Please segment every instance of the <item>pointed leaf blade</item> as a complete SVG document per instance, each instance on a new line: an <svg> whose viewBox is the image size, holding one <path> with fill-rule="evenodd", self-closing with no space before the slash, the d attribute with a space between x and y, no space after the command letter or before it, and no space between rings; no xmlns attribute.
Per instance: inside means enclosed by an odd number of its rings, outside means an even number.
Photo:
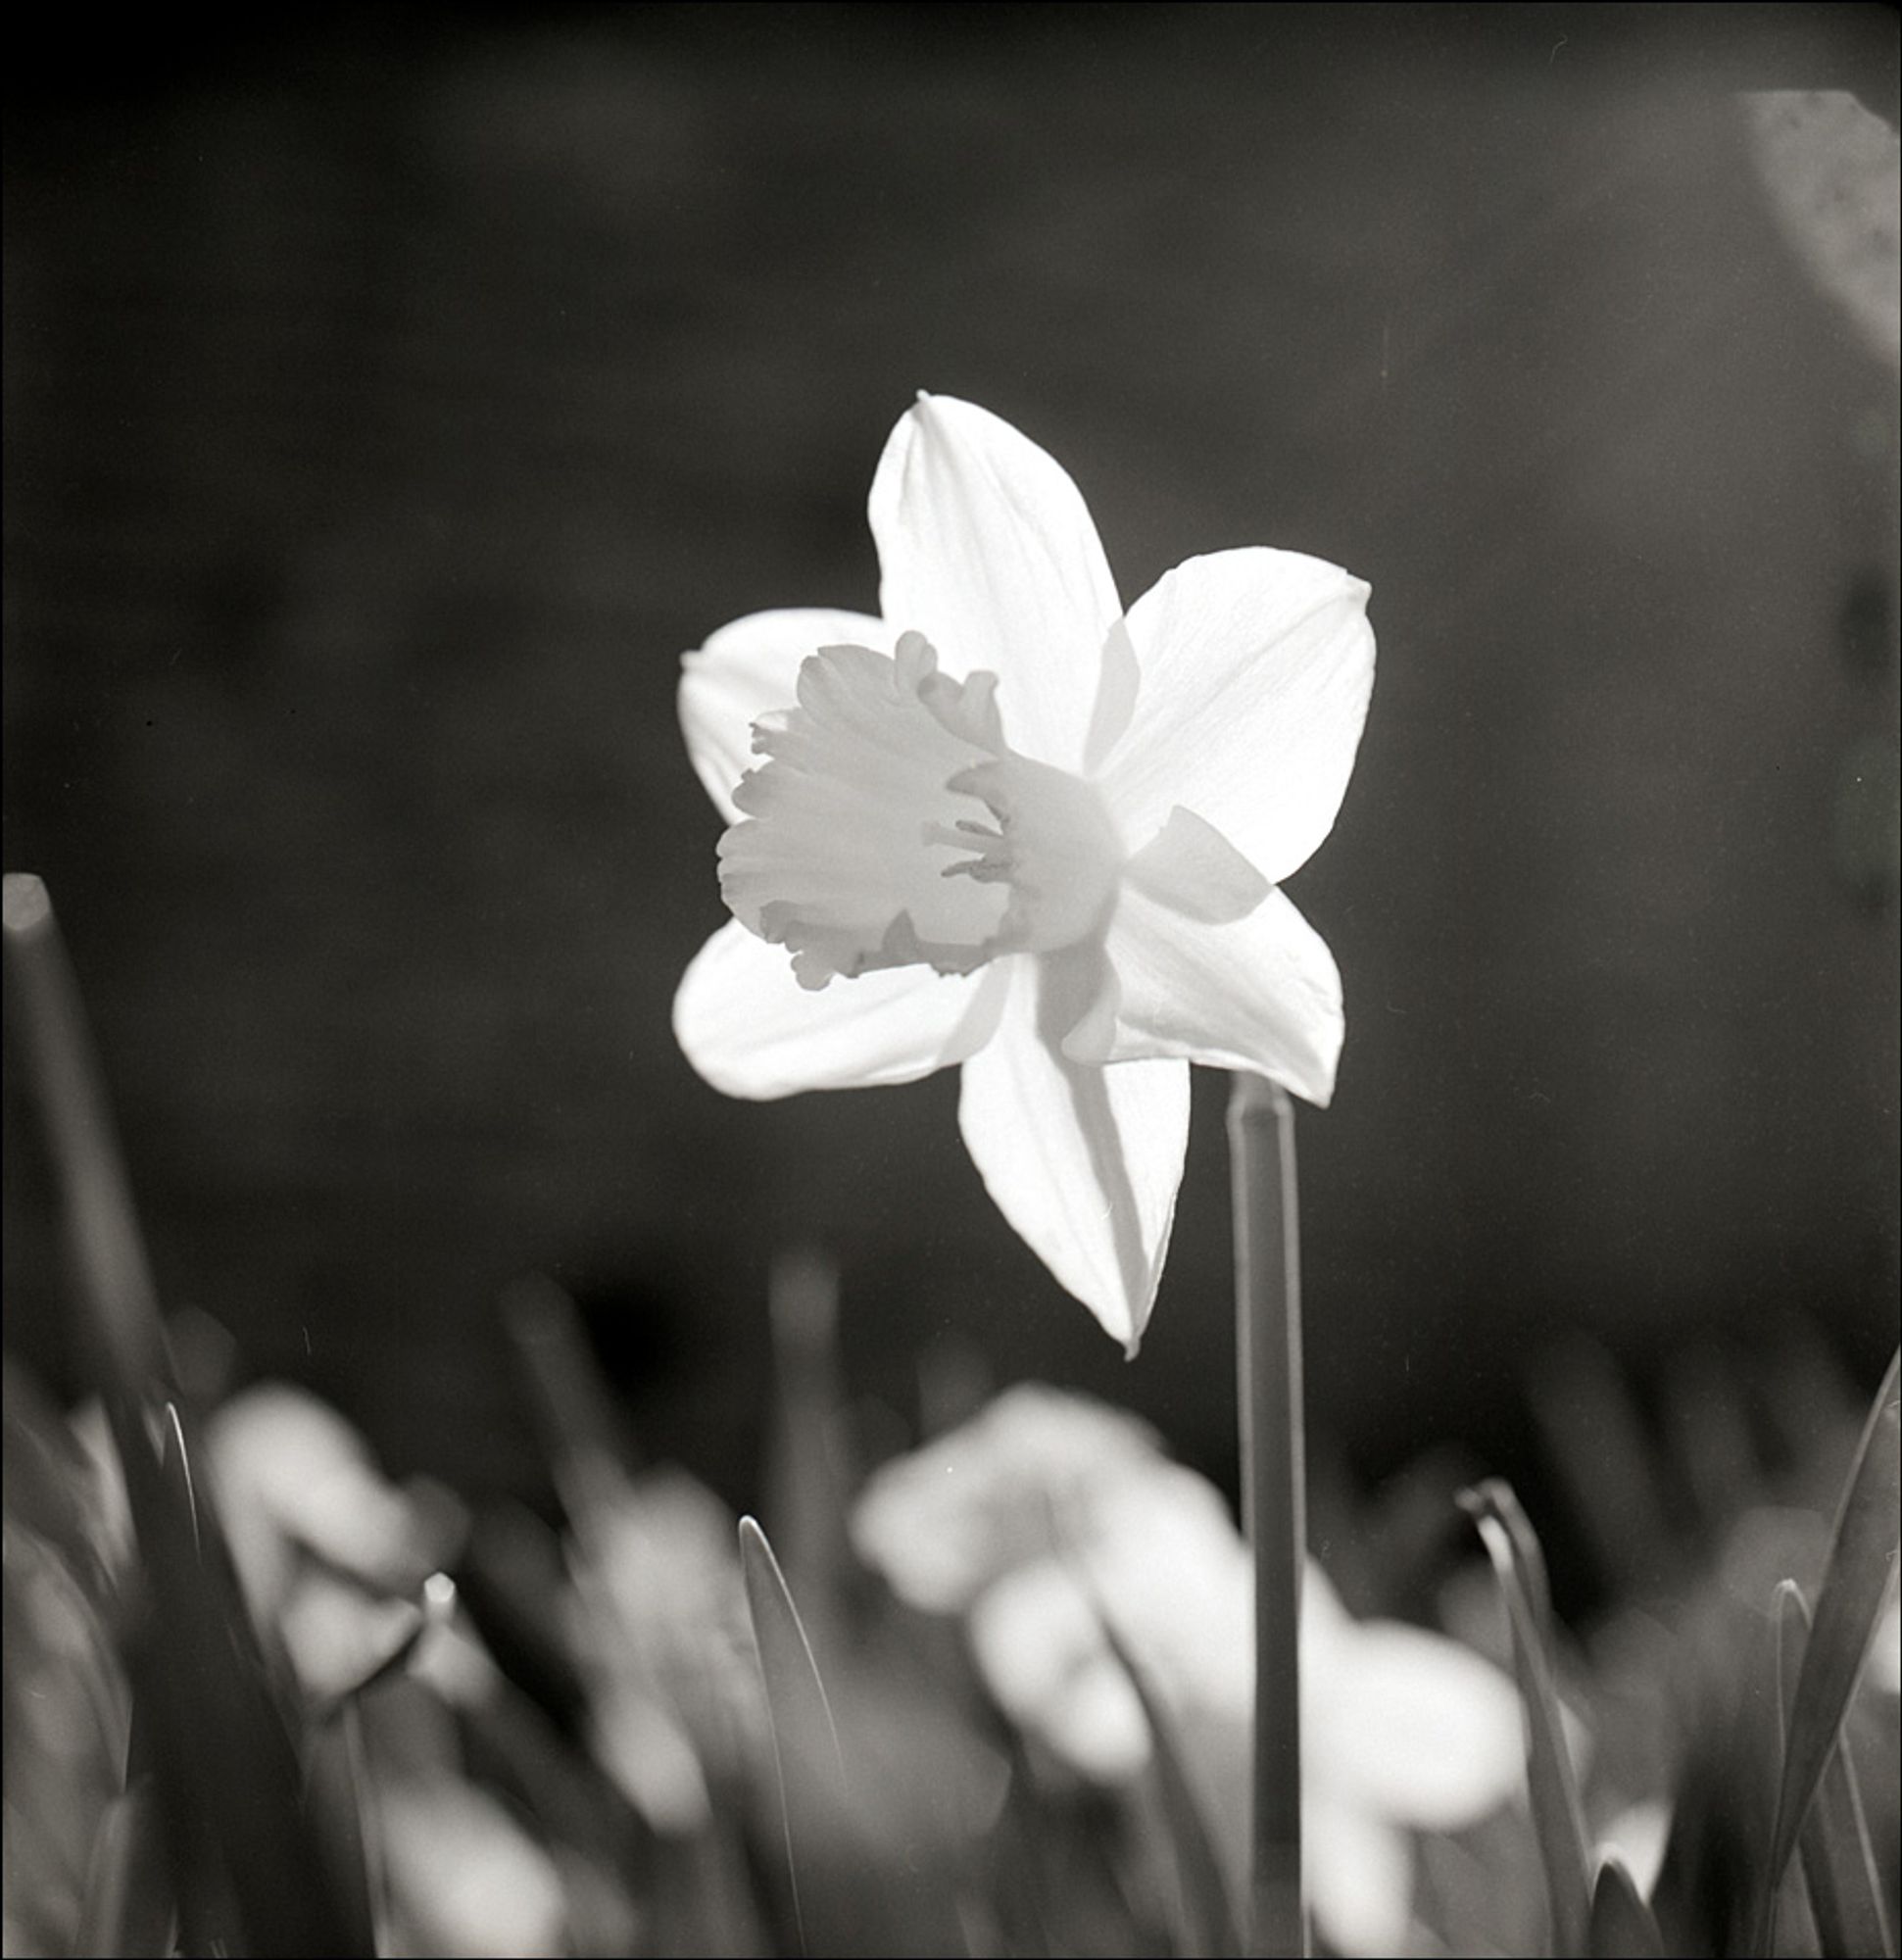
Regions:
<svg viewBox="0 0 1902 1960"><path fill-rule="evenodd" d="M1617 1852L1608 1848L1601 1853L1590 1908L1589 1952L1593 1960L1662 1960L1665 1950L1662 1935L1650 1910Z"/></svg>
<svg viewBox="0 0 1902 1960"><path fill-rule="evenodd" d="M1832 1746L1878 1623L1902 1536L1902 1463L1898 1463L1898 1352L1892 1357L1874 1401L1838 1510L1830 1557L1819 1592L1815 1615L1791 1700L1782 1774L1778 1791L1767 1882L1772 1896L1787 1864Z"/></svg>
<svg viewBox="0 0 1902 1960"><path fill-rule="evenodd" d="M1096 1611L1107 1642L1138 1697L1150 1732L1158 1791L1177 1870L1183 1920L1183 1952L1206 1954L1220 1960L1241 1953L1241 1941L1229 1889L1203 1811L1186 1767L1169 1711L1158 1698L1145 1669L1124 1641L1099 1600Z"/></svg>
<svg viewBox="0 0 1902 1960"><path fill-rule="evenodd" d="M1858 1782L1843 1738L1838 1736L1820 1774L1814 1798L1797 1837L1800 1861L1823 1951L1830 1955L1891 1957L1894 1953ZM1800 1588L1785 1581L1777 1595L1780 1709L1785 1727L1790 1719L1811 1619Z"/></svg>
<svg viewBox="0 0 1902 1960"><path fill-rule="evenodd" d="M1529 1785L1533 1816L1547 1886L1555 1951L1566 1960L1589 1953L1592 1898L1585 1858L1584 1818L1576 1775L1565 1740L1549 1642L1549 1604L1542 1555L1531 1526L1510 1488L1502 1480L1490 1479L1460 1495L1460 1506L1473 1518L1491 1561L1506 1606L1526 1728Z"/></svg>
<svg viewBox="0 0 1902 1960"><path fill-rule="evenodd" d="M802 1897L811 1897L820 1871L815 1849L841 1816L846 1796L846 1772L832 1712L803 1625L767 1538L753 1517L743 1517L738 1526L742 1570L770 1721L795 1910L805 1941Z"/></svg>

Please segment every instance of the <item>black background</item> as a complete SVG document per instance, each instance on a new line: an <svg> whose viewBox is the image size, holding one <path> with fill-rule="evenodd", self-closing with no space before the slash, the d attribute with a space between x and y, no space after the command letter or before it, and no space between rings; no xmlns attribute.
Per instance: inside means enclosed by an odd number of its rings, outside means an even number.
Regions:
<svg viewBox="0 0 1902 1960"><path fill-rule="evenodd" d="M1889 8L1277 8L378 10L249 29L53 30L7 78L5 862L48 878L97 1024L164 1290L232 1330L249 1372L291 1373L338 1400L399 1472L426 1466L477 1492L543 1490L495 1298L518 1272L549 1270L578 1294L649 1443L745 1498L758 1460L769 1256L814 1243L841 1259L853 1389L910 1420L920 1356L1081 1383L1149 1411L1183 1452L1222 1475L1233 1448L1223 1084L1203 1079L1171 1266L1143 1357L1129 1367L992 1211L954 1135L954 1080L750 1107L702 1087L672 1045L667 1004L681 968L720 917L707 808L672 715L677 656L724 620L770 605L876 603L863 501L885 433L920 386L985 403L1056 454L1090 498L1127 602L1190 553L1262 541L1328 556L1372 580L1381 671L1359 766L1335 836L1290 887L1343 967L1350 1024L1336 1107L1301 1120L1310 1389L1318 1444L1371 1478L1444 1436L1533 1477L1522 1390L1585 1328L1649 1392L1683 1365L1771 1381L1788 1329L1813 1319L1870 1384L1895 1340L1897 958L1893 891L1845 876L1837 842L1848 759L1894 735L1896 375L1808 277L1771 213L1732 89L1849 86L1893 120L1895 19ZM75 1391L42 1169L9 1067L8 1341Z"/></svg>

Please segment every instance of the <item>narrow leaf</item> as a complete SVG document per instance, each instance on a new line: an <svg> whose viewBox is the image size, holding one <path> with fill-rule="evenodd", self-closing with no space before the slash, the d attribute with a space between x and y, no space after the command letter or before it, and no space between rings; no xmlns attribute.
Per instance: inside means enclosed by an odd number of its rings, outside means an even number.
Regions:
<svg viewBox="0 0 1902 1960"><path fill-rule="evenodd" d="M804 1628L768 1541L755 1519L743 1516L738 1526L742 1570L769 1714L795 1910L803 1950L805 1940L802 1893L811 1895L818 1873L817 1846L835 1831L845 1803L846 1775L833 1715Z"/></svg>
<svg viewBox="0 0 1902 1960"><path fill-rule="evenodd" d="M1898 1463L1898 1352L1892 1357L1874 1401L1838 1510L1829 1561L1820 1588L1814 1621L1791 1698L1782 1773L1778 1792L1766 1884L1767 1899L1773 1899L1814 1796L1877 1626L1902 1536L1902 1463ZM1759 1951L1767 1951L1770 1933L1766 1903Z"/></svg>
<svg viewBox="0 0 1902 1960"><path fill-rule="evenodd" d="M1583 1813L1575 1772L1565 1740L1550 1649L1550 1610L1542 1555L1533 1531L1508 1485L1492 1478L1460 1495L1459 1504L1474 1520L1490 1558L1505 1601L1525 1720L1532 1813L1547 1886L1554 1949L1565 1960L1588 1953L1592 1907L1587 1871Z"/></svg>
<svg viewBox="0 0 1902 1960"><path fill-rule="evenodd" d="M151 1269L82 1005L46 888L36 876L8 874L0 898L9 996L46 1136L77 1280L78 1319L86 1361L105 1401L122 1470L146 1587L144 1620L128 1643L127 1663L141 1714L149 1719L165 1814L179 1824L175 1841L213 1846L251 1951L347 1954L371 1950L370 1931L340 1898L300 1800L298 1764L214 1511L194 1481L186 1425L168 1396L172 1375ZM174 1873L183 1915L220 1889L218 1874L187 1873L182 1860Z"/></svg>
<svg viewBox="0 0 1902 1960"><path fill-rule="evenodd" d="M1182 1908L1181 1951L1224 1960L1242 1950L1228 1886L1200 1804L1190 1780L1175 1734L1173 1720L1153 1690L1146 1670L1123 1641L1110 1616L1097 1601L1097 1612L1107 1642L1139 1698L1150 1731L1158 1792L1175 1861Z"/></svg>
<svg viewBox="0 0 1902 1960"><path fill-rule="evenodd" d="M840 1295L838 1270L831 1260L811 1250L784 1252L773 1260L768 1295L774 1367L774 1392L767 1465L768 1511L790 1583L798 1587L805 1624L820 1652L830 1654L842 1621L841 1586L851 1561L847 1522L853 1484L837 1333Z"/></svg>
<svg viewBox="0 0 1902 1960"><path fill-rule="evenodd" d="M584 1538L598 1531L603 1513L619 1506L636 1455L634 1441L596 1363L579 1311L570 1296L548 1276L531 1273L504 1290L500 1304L507 1328L523 1365L523 1377L570 1525Z"/></svg>
<svg viewBox="0 0 1902 1960"><path fill-rule="evenodd" d="M243 1940L253 1951L366 1954L374 1950L371 1930L355 1907L362 1882L338 1883L349 1847L322 1841L303 1801L302 1771L207 1492L193 1481L188 1432L174 1404L159 1412L160 1455L136 1429L122 1440L128 1494L149 1589L150 1621L129 1655L135 1690L149 1717L166 1803L178 1805L207 1843L216 1845L241 1923Z"/></svg>
<svg viewBox="0 0 1902 1960"><path fill-rule="evenodd" d="M68 1571L94 1606L105 1609L116 1588L99 1544L101 1526L92 1466L61 1412L24 1361L9 1352L0 1379L0 1432L4 1439L6 1509L59 1551Z"/></svg>
<svg viewBox="0 0 1902 1960"><path fill-rule="evenodd" d="M1659 1960L1666 1952L1662 1936L1653 1916L1618 1853L1608 1847L1601 1852L1590 1907L1589 1953L1596 1960Z"/></svg>
<svg viewBox="0 0 1902 1960"><path fill-rule="evenodd" d="M172 1903L154 1787L149 1776L138 1776L109 1803L101 1818L88 1865L80 1920L73 1944L73 1954L98 1956L98 1960L161 1960L171 1951Z"/></svg>
<svg viewBox="0 0 1902 1960"><path fill-rule="evenodd" d="M0 904L9 989L8 1004L48 1141L77 1285L79 1341L98 1388L112 1401L137 1398L171 1374L157 1296L90 1031L45 883L30 873L7 873Z"/></svg>
<svg viewBox="0 0 1902 1960"><path fill-rule="evenodd" d="M1815 1796L1798 1836L1800 1860L1823 1951L1830 1955L1882 1957L1894 1955L1859 1787L1843 1736L1838 1737L1820 1774ZM1777 1597L1780 1713L1788 1724L1810 1629L1808 1609L1800 1589L1787 1580L1779 1588Z"/></svg>

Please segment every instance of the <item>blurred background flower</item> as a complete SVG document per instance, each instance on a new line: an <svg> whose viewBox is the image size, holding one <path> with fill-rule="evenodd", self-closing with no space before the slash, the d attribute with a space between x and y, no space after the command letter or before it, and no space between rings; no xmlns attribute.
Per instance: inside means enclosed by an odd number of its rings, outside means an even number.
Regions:
<svg viewBox="0 0 1902 1960"><path fill-rule="evenodd" d="M1137 1689L1105 1631L1105 1621L1167 1706L1237 1886L1244 1882L1253 1677L1252 1578L1246 1548L1215 1488L1164 1456L1145 1428L1121 1412L1058 1391L1026 1384L1007 1392L969 1423L875 1473L854 1514L854 1543L903 1598L927 1611L961 1613L982 1677L1003 1712L1070 1771L1111 1786L1131 1783L1151 1759L1152 1735ZM1518 1698L1508 1679L1487 1660L1439 1634L1391 1620L1354 1621L1318 1565L1310 1565L1302 1606L1303 1835L1311 1907L1331 1945L1346 1954L1400 1952L1413 1926L1413 1831L1453 1832L1479 1822L1524 1789L1524 1760Z"/></svg>

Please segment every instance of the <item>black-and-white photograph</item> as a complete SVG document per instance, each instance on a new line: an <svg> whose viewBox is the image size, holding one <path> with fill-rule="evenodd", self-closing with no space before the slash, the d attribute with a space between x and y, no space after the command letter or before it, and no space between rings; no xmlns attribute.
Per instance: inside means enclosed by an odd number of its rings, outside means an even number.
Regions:
<svg viewBox="0 0 1902 1960"><path fill-rule="evenodd" d="M4 81L4 1953L13 1956L1644 1956L1894 1955L1902 1907L1898 657L1902 631L1899 16L1878 5L805 4L35 17Z"/></svg>

